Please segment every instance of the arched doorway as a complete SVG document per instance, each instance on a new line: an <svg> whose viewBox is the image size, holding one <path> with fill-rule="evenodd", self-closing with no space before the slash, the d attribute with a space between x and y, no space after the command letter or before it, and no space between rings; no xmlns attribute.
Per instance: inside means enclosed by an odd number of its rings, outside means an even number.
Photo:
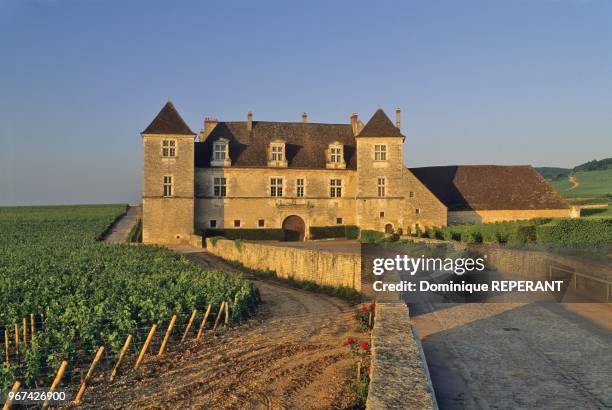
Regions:
<svg viewBox="0 0 612 410"><path fill-rule="evenodd" d="M385 225L385 233L390 234L394 233L393 232L393 225L389 223Z"/></svg>
<svg viewBox="0 0 612 410"><path fill-rule="evenodd" d="M305 224L302 218L295 215L291 215L285 219L282 225L282 228L284 232L284 241L303 241L305 233Z"/></svg>

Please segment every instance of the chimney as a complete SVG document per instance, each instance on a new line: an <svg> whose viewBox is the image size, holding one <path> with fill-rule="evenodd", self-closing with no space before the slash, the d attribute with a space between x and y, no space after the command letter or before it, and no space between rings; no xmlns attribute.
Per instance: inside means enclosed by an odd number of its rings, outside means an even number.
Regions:
<svg viewBox="0 0 612 410"><path fill-rule="evenodd" d="M200 141L204 141L217 125L219 121L215 118L211 117L205 117L204 123L204 127L200 134Z"/></svg>
<svg viewBox="0 0 612 410"><path fill-rule="evenodd" d="M308 121L308 116L306 112L303 112L302 115L302 123L307 123Z"/></svg>
<svg viewBox="0 0 612 410"><path fill-rule="evenodd" d="M352 129L354 136L355 136L360 132L359 127L358 114L354 112L353 112L350 117Z"/></svg>
<svg viewBox="0 0 612 410"><path fill-rule="evenodd" d="M399 107L397 107L395 113L396 111L396 126L399 130L400 129L401 121L401 111Z"/></svg>
<svg viewBox="0 0 612 410"><path fill-rule="evenodd" d="M251 111L249 111L247 117L247 130L250 131L252 130L253 115Z"/></svg>

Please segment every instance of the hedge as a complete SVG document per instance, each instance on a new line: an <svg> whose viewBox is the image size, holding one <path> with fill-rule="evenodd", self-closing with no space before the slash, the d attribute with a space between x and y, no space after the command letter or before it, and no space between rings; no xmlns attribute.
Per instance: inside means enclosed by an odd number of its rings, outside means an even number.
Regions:
<svg viewBox="0 0 612 410"><path fill-rule="evenodd" d="M245 228L243 229L207 229L203 232L203 236L209 238L219 236L227 239L260 240L276 240L280 241L284 240L284 231L281 229L273 229L269 228L261 229L255 229Z"/></svg>
<svg viewBox="0 0 612 410"><path fill-rule="evenodd" d="M536 236L538 244L552 244L567 247L574 248L612 244L612 219L561 219L545 224L536 227Z"/></svg>
<svg viewBox="0 0 612 410"><path fill-rule="evenodd" d="M373 230L361 230L361 234L360 236L361 242L366 243L372 243L380 241L384 239L385 238L385 234L386 233Z"/></svg>
<svg viewBox="0 0 612 410"><path fill-rule="evenodd" d="M500 222L481 224L458 225L441 228L437 228L428 232L428 236L439 239L459 241L467 243L491 243L521 245L536 242L536 228L541 225L550 223L551 219L541 218L531 220L507 222Z"/></svg>
<svg viewBox="0 0 612 410"><path fill-rule="evenodd" d="M341 238L356 239L359 235L359 227L352 225L336 225L334 226L322 226L318 227L314 226L309 228L309 239Z"/></svg>

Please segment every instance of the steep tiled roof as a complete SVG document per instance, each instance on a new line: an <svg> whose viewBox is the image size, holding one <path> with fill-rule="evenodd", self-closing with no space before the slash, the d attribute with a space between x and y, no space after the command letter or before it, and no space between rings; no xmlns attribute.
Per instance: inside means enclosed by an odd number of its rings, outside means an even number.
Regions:
<svg viewBox="0 0 612 410"><path fill-rule="evenodd" d="M391 121L387 116L382 109L378 109L358 135L356 137L403 137L400 131Z"/></svg>
<svg viewBox="0 0 612 410"><path fill-rule="evenodd" d="M452 211L467 210L567 209L570 205L530 166L511 166L473 165L471 166L449 166L414 168L410 169L417 178Z"/></svg>
<svg viewBox="0 0 612 410"><path fill-rule="evenodd" d="M344 145L344 156L347 169L356 169L356 152L355 141L350 124L334 124L252 121L252 132L247 129L247 122L241 122L219 122L205 140L196 144L196 156L195 161L196 167L209 167L212 154L212 143L220 138L229 139L229 153L233 166L254 167L267 166L267 149L272 140L280 139L285 141L286 156L289 168L314 168L324 169L326 165L325 151L331 143L337 141Z"/></svg>
<svg viewBox="0 0 612 410"><path fill-rule="evenodd" d="M141 134L166 134L189 135L193 135L195 134L188 126L177 111L172 103L168 101L150 124Z"/></svg>

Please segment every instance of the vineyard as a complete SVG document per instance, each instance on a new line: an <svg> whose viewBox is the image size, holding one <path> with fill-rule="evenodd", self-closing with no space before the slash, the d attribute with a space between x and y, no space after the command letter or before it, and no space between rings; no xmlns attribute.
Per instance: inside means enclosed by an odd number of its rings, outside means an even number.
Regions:
<svg viewBox="0 0 612 410"><path fill-rule="evenodd" d="M249 315L259 300L258 291L250 282L223 272L205 271L182 256L164 248L138 245L114 245L95 240L125 211L126 206L112 205L92 206L28 207L0 208L0 330L0 344L2 352L0 359L0 390L8 388L18 379L25 386L48 386L64 360L74 367L78 363L89 363L101 345L108 360L117 358L128 335L134 335L133 347L142 346L148 330L155 324L165 329L173 315L177 315L176 323L186 323L195 310L202 312L208 305L211 319L221 310L222 302L228 301L230 320L238 321Z"/></svg>

